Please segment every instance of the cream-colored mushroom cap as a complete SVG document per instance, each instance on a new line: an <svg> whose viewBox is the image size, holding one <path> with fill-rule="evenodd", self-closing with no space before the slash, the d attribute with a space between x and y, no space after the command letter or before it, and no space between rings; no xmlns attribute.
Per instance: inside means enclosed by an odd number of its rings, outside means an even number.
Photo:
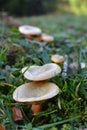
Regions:
<svg viewBox="0 0 87 130"><path fill-rule="evenodd" d="M41 29L38 28L33 26L25 25L21 25L23 26L19 26L19 28L18 28L20 32L21 33L27 35L40 35L41 33Z"/></svg>
<svg viewBox="0 0 87 130"><path fill-rule="evenodd" d="M22 73L24 73L24 77L30 80L37 81L39 81L49 79L55 76L61 72L61 70L60 66L56 65L58 64L53 63L49 63L47 64L46 64L42 66L37 66L33 65L35 66L31 66L28 68L29 67L25 67L22 69Z"/></svg>
<svg viewBox="0 0 87 130"><path fill-rule="evenodd" d="M23 102L34 103L40 102L51 98L55 96L59 93L59 89L57 85L53 83L49 82L41 81L43 82L33 82L27 83L22 85L17 88L16 89L13 93L13 99L19 102Z"/></svg>
<svg viewBox="0 0 87 130"><path fill-rule="evenodd" d="M40 38L42 41L49 42L53 42L54 41L54 37L47 34L43 33Z"/></svg>
<svg viewBox="0 0 87 130"><path fill-rule="evenodd" d="M56 63L60 63L65 61L63 60L65 60L63 56L56 54L51 56L51 61L55 62Z"/></svg>

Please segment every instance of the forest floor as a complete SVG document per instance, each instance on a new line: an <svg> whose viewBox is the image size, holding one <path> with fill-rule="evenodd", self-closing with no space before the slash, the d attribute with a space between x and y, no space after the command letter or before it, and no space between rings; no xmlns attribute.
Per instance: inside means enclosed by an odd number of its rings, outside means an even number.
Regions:
<svg viewBox="0 0 87 130"><path fill-rule="evenodd" d="M82 16L68 15L51 15L27 17L18 18L18 19L11 17L5 16L1 16L0 23L0 127L3 127L2 130L6 129L7 130L65 130L87 130L87 16ZM51 55L56 54L62 55L65 59L64 63L59 64L62 70L60 74L48 80L50 82L54 83L58 86L60 90L58 96L57 96L44 102L42 106L42 111L37 113L36 117L31 110L31 105L26 103L21 103L14 101L13 97L13 93L17 87L25 83L30 81L25 78L21 72L21 69L26 66L30 66L35 65L41 66L45 64L51 63ZM30 39L26 36L20 33L18 27L24 24L39 27L43 32L54 37L54 41L50 42L46 42L40 41L38 37L35 37Z"/></svg>

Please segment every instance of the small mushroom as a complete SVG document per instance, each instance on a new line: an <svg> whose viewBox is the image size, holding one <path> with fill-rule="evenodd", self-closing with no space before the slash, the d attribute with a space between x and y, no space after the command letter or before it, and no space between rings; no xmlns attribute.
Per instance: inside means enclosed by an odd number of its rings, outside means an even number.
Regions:
<svg viewBox="0 0 87 130"><path fill-rule="evenodd" d="M33 36L37 36L41 34L41 32L42 32L40 28L32 26L26 25L21 25L23 26L19 26L19 28L18 28L20 33L24 34L25 35L29 38L32 38Z"/></svg>
<svg viewBox="0 0 87 130"><path fill-rule="evenodd" d="M53 61L55 63L61 63L65 61L65 58L63 56L56 54L51 56L51 61Z"/></svg>
<svg viewBox="0 0 87 130"><path fill-rule="evenodd" d="M49 82L44 81L40 82L34 82L26 83L22 85L17 88L16 89L13 94L13 99L19 102L27 103L32 104L32 107L31 108L34 113L34 114L41 110L41 104L46 100L51 98L55 96L59 93L59 88L56 84Z"/></svg>
<svg viewBox="0 0 87 130"><path fill-rule="evenodd" d="M29 67L25 67L22 69L22 73L24 73L24 77L30 80L37 81L39 81L49 79L55 76L61 72L61 70L60 66L54 63L50 63L46 64L42 66L31 66L28 68Z"/></svg>
<svg viewBox="0 0 87 130"><path fill-rule="evenodd" d="M54 37L44 33L43 32L39 38L39 41L49 42L53 42L54 41Z"/></svg>

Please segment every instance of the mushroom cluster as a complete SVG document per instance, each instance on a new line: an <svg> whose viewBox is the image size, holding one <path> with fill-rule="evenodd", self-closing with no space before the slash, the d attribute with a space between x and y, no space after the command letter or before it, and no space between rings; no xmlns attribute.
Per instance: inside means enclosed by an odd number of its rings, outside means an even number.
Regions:
<svg viewBox="0 0 87 130"><path fill-rule="evenodd" d="M32 105L31 109L34 114L34 115L41 110L41 104L46 100L51 98L55 96L59 93L59 87L55 84L51 82L46 81L46 80L51 78L55 76L61 72L61 69L57 64L53 63L49 63L47 64L46 64L42 66L35 66L35 65L28 67L24 67L22 70L23 75L24 73L24 77L32 81L28 83L26 83L24 84L16 88L16 89L13 94L13 98L18 102L24 102L24 103L26 102Z"/></svg>
<svg viewBox="0 0 87 130"><path fill-rule="evenodd" d="M26 25L21 25L21 27L20 25L18 29L20 33L25 35L26 36L28 37L26 38L32 39L33 37L37 37L38 39L38 41L51 42L55 41L54 40L54 37L44 33L41 32L43 31L39 28L34 26Z"/></svg>

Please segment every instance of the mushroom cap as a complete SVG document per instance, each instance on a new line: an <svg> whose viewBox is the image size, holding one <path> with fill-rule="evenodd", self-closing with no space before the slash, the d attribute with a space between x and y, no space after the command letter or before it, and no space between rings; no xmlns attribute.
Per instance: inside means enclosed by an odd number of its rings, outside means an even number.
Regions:
<svg viewBox="0 0 87 130"><path fill-rule="evenodd" d="M40 38L40 40L47 42L53 42L54 41L54 37L47 34L43 33Z"/></svg>
<svg viewBox="0 0 87 130"><path fill-rule="evenodd" d="M21 25L23 26L19 26L19 28L18 28L20 32L21 33L27 35L40 35L41 33L41 29L40 29L37 27L26 25Z"/></svg>
<svg viewBox="0 0 87 130"><path fill-rule="evenodd" d="M51 56L51 61L55 62L56 63L60 63L65 61L63 60L65 60L63 56L56 54Z"/></svg>
<svg viewBox="0 0 87 130"><path fill-rule="evenodd" d="M55 96L59 93L59 89L57 85L53 83L49 82L41 81L43 82L34 82L26 83L22 85L17 88L16 89L13 93L13 99L19 102L27 102L32 104L35 103L33 104L38 103L39 103L43 101L51 98Z"/></svg>
<svg viewBox="0 0 87 130"><path fill-rule="evenodd" d="M37 81L39 81L49 79L55 76L61 72L61 70L60 66L56 65L58 64L53 63L49 63L47 64L46 64L42 66L37 66L33 65L35 66L31 66L28 68L29 67L25 67L22 69L22 73L24 73L24 77L30 80Z"/></svg>

